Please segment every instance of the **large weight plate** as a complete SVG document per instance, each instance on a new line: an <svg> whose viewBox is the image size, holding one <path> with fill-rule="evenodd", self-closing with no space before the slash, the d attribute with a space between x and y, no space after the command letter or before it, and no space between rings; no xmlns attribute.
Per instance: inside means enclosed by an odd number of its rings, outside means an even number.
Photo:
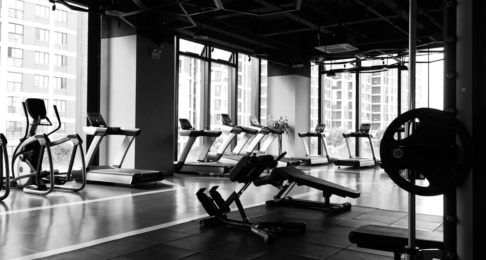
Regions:
<svg viewBox="0 0 486 260"><path fill-rule="evenodd" d="M395 119L386 130L381 141L380 152L382 163L382 167L394 182L403 189L415 194L425 196L433 196L443 194L458 187L467 177L471 169L473 160L473 147L472 140L467 130L456 117L452 117L443 111L427 108L421 108L406 112ZM400 175L401 169L408 169L417 171L425 177L429 183L428 187L419 186L411 183ZM396 131L406 123L416 121L417 118L420 122L418 128L413 131L411 135L401 140L395 140Z"/></svg>

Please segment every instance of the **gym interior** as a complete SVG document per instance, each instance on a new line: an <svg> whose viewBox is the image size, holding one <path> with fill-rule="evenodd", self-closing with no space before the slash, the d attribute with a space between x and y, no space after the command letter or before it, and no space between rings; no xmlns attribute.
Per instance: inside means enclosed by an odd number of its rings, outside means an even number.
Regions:
<svg viewBox="0 0 486 260"><path fill-rule="evenodd" d="M0 0L0 60L1 104L8 104L0 113L0 259L396 259L484 259L483 250L486 214L483 209L486 183L484 158L486 105L485 1L478 0L181 0Z"/></svg>

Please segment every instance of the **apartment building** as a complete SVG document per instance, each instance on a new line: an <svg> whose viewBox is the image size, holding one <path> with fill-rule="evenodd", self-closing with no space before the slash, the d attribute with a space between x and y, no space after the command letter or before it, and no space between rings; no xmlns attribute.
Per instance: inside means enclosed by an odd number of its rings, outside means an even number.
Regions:
<svg viewBox="0 0 486 260"><path fill-rule="evenodd" d="M75 12L58 5L56 10L52 12L52 6L48 1L18 0L1 0L0 5L0 102L3 106L0 110L0 132L5 134L9 142L9 154L12 155L14 147L18 144L18 139L24 135L26 124L22 106L22 102L27 98L43 98L48 109L48 116L53 123L57 122L52 106L56 105L62 122L59 134L76 132L82 135L82 126L86 121L86 112L87 52L87 14ZM49 131L54 127L46 127L40 130Z"/></svg>

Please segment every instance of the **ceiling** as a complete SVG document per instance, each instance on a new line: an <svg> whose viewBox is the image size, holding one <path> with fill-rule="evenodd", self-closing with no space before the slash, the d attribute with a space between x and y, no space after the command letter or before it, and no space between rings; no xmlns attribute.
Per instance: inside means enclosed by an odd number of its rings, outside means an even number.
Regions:
<svg viewBox="0 0 486 260"><path fill-rule="evenodd" d="M198 24L204 27L210 38L204 42L216 47L227 47L250 55L260 43L268 54L268 59L290 64L298 54L303 60L351 58L364 53L369 56L385 53L392 53L399 55L408 48L408 0L176 0L118 0L125 14L121 19L121 25L135 27L139 29L151 30L154 34L168 32L189 38L197 31ZM435 47L442 46L443 30L443 0L438 0L418 1L417 32L417 46L426 46L431 43ZM91 11L104 14L104 10L113 0L53 0L59 3L74 3L89 6ZM355 51L330 54L316 49L314 47L345 43L349 44L359 49Z"/></svg>

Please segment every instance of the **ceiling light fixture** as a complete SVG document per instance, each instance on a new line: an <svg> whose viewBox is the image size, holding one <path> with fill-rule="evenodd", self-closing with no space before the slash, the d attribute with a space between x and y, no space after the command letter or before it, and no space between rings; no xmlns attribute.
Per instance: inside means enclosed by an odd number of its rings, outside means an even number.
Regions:
<svg viewBox="0 0 486 260"><path fill-rule="evenodd" d="M304 65L300 59L300 58L297 57L294 61L294 63L292 65L293 68L302 68Z"/></svg>
<svg viewBox="0 0 486 260"><path fill-rule="evenodd" d="M194 35L193 36L194 39L203 40L208 40L209 38L209 37L205 30L203 26L199 25L198 28L198 29Z"/></svg>
<svg viewBox="0 0 486 260"><path fill-rule="evenodd" d="M108 5L105 10L105 14L115 17L120 17L125 15L125 13L122 9L120 4L118 0L112 0L112 4Z"/></svg>

